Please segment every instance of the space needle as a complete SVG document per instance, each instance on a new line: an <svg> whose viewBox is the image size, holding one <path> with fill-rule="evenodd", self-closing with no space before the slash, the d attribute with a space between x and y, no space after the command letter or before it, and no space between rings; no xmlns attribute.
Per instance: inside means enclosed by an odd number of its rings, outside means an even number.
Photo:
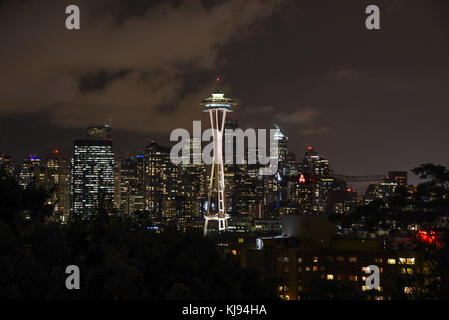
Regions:
<svg viewBox="0 0 449 320"><path fill-rule="evenodd" d="M226 213L225 200L225 186L224 173L223 150L223 137L226 115L228 112L232 112L232 108L236 105L232 99L225 97L224 93L218 88L210 97L202 101L200 104L204 112L208 112L210 117L212 133L213 133L213 157L208 194L207 211L205 215L204 235L207 235L209 221L218 221L218 232L220 232L228 229L228 219L231 217ZM218 87L221 80L217 76L216 81ZM214 200L216 200L216 205L214 206Z"/></svg>

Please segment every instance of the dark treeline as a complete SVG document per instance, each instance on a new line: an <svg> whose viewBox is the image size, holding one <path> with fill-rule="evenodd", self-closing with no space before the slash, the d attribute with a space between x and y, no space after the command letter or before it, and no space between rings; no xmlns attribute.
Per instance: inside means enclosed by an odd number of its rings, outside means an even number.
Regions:
<svg viewBox="0 0 449 320"><path fill-rule="evenodd" d="M213 242L202 237L200 233L193 231L182 233L173 228L160 234L147 230L145 217L127 217L109 214L104 208L88 219L73 219L64 225L51 222L52 206L47 204L48 194L45 190L32 187L23 190L12 177L1 173L0 183L0 299L276 299L274 286L261 282L254 272L241 268L238 263L222 256ZM68 290L65 285L66 278L65 269L68 265L77 265L80 270L80 290Z"/></svg>

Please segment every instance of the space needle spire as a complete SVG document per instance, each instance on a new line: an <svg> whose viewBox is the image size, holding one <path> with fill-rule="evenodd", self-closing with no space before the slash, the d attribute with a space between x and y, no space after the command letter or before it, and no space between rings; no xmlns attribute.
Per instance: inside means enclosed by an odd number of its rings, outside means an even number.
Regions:
<svg viewBox="0 0 449 320"><path fill-rule="evenodd" d="M226 97L220 88L221 77L216 78L217 89L212 93L210 97L202 101L200 105L203 109L203 111L209 113L213 135L213 157L208 194L207 211L205 215L204 235L207 235L208 229L208 225L210 221L217 221L218 225L218 232L227 230L228 226L228 219L231 217L226 213L225 200L225 187L224 172L223 149L223 138L226 116L228 112L232 112L232 108L237 104L231 99Z"/></svg>

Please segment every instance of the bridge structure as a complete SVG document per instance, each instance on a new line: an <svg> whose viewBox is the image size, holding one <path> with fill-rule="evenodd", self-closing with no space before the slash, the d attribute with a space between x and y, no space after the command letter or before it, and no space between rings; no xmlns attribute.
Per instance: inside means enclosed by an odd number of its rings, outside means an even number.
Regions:
<svg viewBox="0 0 449 320"><path fill-rule="evenodd" d="M381 182L386 180L388 176L384 175L344 175L333 173L329 174L334 178L341 181L348 182L356 183L377 182Z"/></svg>

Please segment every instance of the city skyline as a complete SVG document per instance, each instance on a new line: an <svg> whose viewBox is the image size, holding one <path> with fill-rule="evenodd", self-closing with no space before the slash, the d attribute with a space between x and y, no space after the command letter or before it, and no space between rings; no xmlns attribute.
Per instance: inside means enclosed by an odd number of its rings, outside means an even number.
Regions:
<svg viewBox="0 0 449 320"><path fill-rule="evenodd" d="M315 0L107 0L0 0L0 267L0 300L29 300L142 300L150 317L153 312L183 316L286 316L285 310L293 306L295 316L309 300L446 300L449 296L449 127L449 0ZM298 302L286 307L282 300Z"/></svg>
<svg viewBox="0 0 449 320"><path fill-rule="evenodd" d="M382 12L382 28L376 33L364 29L364 3L352 1L338 5L325 0L315 4L301 4L281 0L270 4L249 0L238 16L233 16L240 4L235 1L210 3L205 7L201 2L115 1L106 7L95 1L81 2L82 30L70 32L63 28L65 3L7 1L0 6L0 16L5 27L1 29L0 40L9 43L2 55L0 127L0 151L19 159L29 153L43 154L55 148L71 154L70 140L82 138L84 127L111 122L115 133L116 154L137 154L153 140L167 144L170 131L177 127L190 128L191 120L208 120L198 115L198 102L211 91L216 75L222 76L225 91L240 103L234 114L242 128L271 128L276 122L290 138L290 150L299 154L310 144L332 160L337 173L356 175L385 173L390 170L409 170L424 162L446 164L449 155L445 146L449 133L444 123L447 116L448 57L447 4L442 1L419 2L378 1ZM219 16L219 23L229 22L223 31L216 25L204 28ZM35 47L39 50L25 50L18 56L9 50ZM40 30L28 27L39 22ZM161 22L160 16L165 12L168 18ZM104 47L96 44L101 37ZM418 15L422 23L414 23ZM250 117L254 108L259 112Z"/></svg>

